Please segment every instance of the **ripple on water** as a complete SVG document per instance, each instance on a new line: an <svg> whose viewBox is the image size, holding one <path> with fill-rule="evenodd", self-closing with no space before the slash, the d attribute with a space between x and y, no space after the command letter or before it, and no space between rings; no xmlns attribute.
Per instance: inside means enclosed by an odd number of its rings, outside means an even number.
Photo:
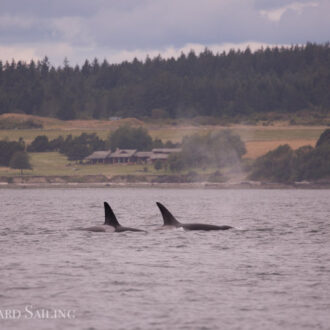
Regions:
<svg viewBox="0 0 330 330"><path fill-rule="evenodd" d="M48 308L75 309L76 319L48 320L40 323L26 320L6 321L0 320L0 328L11 329L42 328L125 329L311 329L327 329L330 322L329 310L330 292L330 225L328 220L330 212L330 192L326 190L252 190L233 190L83 189L0 190L2 205L0 240L2 255L0 289L1 306L24 309L25 304ZM154 201L162 201L181 222L200 222L232 225L235 229L223 232L187 232L179 230L155 230L163 223ZM109 201L121 222L125 225L148 230L148 234L126 233L92 233L76 229L103 223L103 201Z"/></svg>

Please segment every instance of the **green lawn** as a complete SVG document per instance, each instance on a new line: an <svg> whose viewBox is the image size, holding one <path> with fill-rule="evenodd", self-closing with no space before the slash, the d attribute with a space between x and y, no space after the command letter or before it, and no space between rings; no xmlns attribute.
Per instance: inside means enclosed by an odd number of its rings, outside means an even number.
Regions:
<svg viewBox="0 0 330 330"><path fill-rule="evenodd" d="M33 168L32 170L24 170L24 176L74 176L97 175L113 176L120 175L171 175L176 174L165 169L163 169L156 171L152 164L133 165L125 164L92 164L86 165L68 161L65 156L57 152L48 152L46 153L29 153L30 157L30 162ZM15 169L11 169L7 167L0 167L0 176L20 176L20 170ZM201 174L210 174L217 170L214 168L208 168L204 170L200 169L195 171ZM190 171L184 171L180 174L184 174Z"/></svg>
<svg viewBox="0 0 330 330"><path fill-rule="evenodd" d="M103 175L107 176L122 175L137 175L168 174L165 170L156 171L152 165L132 165L104 164L86 165L68 161L66 157L59 153L55 152L49 152L45 153L29 153L30 157L30 162L33 168L32 170L24 170L24 175L43 176L72 176L95 175ZM4 167L0 167L0 176L15 176L20 174L20 171Z"/></svg>

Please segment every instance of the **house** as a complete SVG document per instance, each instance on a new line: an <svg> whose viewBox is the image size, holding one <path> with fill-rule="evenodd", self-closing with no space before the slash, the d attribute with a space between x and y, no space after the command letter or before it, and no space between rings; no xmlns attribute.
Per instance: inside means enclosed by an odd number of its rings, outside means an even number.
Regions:
<svg viewBox="0 0 330 330"><path fill-rule="evenodd" d="M135 156L137 160L137 163L144 164L142 163L147 163L151 158L153 154L153 152L149 151L140 151L136 153Z"/></svg>
<svg viewBox="0 0 330 330"><path fill-rule="evenodd" d="M153 163L159 160L160 161L165 162L168 158L170 154L180 152L182 148L155 148L151 151L138 151L135 149L121 149L117 148L116 151L112 152L110 150L106 151L97 151L85 158L85 162L94 164L97 163L103 163L118 164L116 163L134 164L138 163L140 164L144 164L149 162Z"/></svg>
<svg viewBox="0 0 330 330"><path fill-rule="evenodd" d="M93 163L91 164L100 163L106 163L109 158L108 157L110 156L111 152L110 150L106 151L96 151L91 154L92 155L87 156L84 160L88 163Z"/></svg>
<svg viewBox="0 0 330 330"><path fill-rule="evenodd" d="M113 164L118 163L131 163L129 164L135 163L137 159L135 155L136 155L137 151L136 149L121 149L117 148L115 152L111 153L111 154L109 157L109 162Z"/></svg>
<svg viewBox="0 0 330 330"><path fill-rule="evenodd" d="M157 161L159 161L166 162L170 154L175 153L179 153L183 149L179 148L155 148L153 149L152 150L152 156L150 157L150 161L153 163Z"/></svg>
<svg viewBox="0 0 330 330"><path fill-rule="evenodd" d="M152 151L154 154L160 154L158 153L164 154L168 154L168 155L172 153L178 153L182 151L182 149L180 148L156 148L152 149Z"/></svg>
<svg viewBox="0 0 330 330"><path fill-rule="evenodd" d="M155 153L157 154L153 154L150 158L150 161L153 163L157 161L161 161L163 162L167 161L167 160L169 156L169 154L163 153Z"/></svg>

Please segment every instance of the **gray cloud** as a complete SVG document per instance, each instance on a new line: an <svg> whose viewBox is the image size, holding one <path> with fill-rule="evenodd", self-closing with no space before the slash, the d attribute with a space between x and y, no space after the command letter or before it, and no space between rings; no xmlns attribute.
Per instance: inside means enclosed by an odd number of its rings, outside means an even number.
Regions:
<svg viewBox="0 0 330 330"><path fill-rule="evenodd" d="M255 0L254 3L254 7L259 10L264 9L274 9L286 6L293 3L299 3L303 4L311 2L311 0Z"/></svg>
<svg viewBox="0 0 330 330"><path fill-rule="evenodd" d="M66 1L60 0L52 1L54 0L34 0L26 1L22 2L21 0L12 0L1 3L1 14L18 15L23 15L33 16L41 18L50 17L73 16L90 16L94 14L98 9L100 1L96 0L92 1L88 0L70 0Z"/></svg>
<svg viewBox="0 0 330 330"><path fill-rule="evenodd" d="M149 0L70 0L30 0L23 2L20 0L11 0L1 4L1 13L13 15L21 14L43 18L56 17L64 17L79 16L88 17L93 16L98 12L102 11L105 9L119 11L131 11L147 2Z"/></svg>
<svg viewBox="0 0 330 330"><path fill-rule="evenodd" d="M58 44L67 54L62 55L77 57L78 52L85 55L92 54L97 57L121 52L162 51L171 47L178 49L183 48L188 44L211 45L219 45L226 43L260 42L270 44L288 44L303 43L307 41L324 42L329 40L330 22L330 0L212 0L94 0L31 0L24 2L20 0L11 0L1 4L0 21L0 47L5 50L6 46L15 49L26 46L39 57L40 51L54 50Z"/></svg>

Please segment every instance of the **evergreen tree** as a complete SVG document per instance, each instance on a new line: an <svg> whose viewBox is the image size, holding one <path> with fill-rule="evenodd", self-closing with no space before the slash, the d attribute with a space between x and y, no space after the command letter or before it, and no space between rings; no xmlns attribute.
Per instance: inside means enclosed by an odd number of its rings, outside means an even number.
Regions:
<svg viewBox="0 0 330 330"><path fill-rule="evenodd" d="M178 58L163 59L160 55L152 59L148 57L142 62L135 59L131 62L126 61L119 64L110 64L104 60L101 64L96 57L91 64L87 59L82 66L72 67L66 58L61 67L53 68L46 56L42 61L26 63L13 61L0 64L0 113L13 113L17 112L47 116L55 116L64 120L79 118L107 118L111 116L134 117L138 118L156 116L176 118L177 117L191 118L196 116L235 117L277 112L294 113L304 110L328 114L330 107L329 78L330 72L330 43L320 44L308 43L302 46L265 48L252 53L248 47L245 51L232 50L227 53L215 54L206 48L199 56L192 51L186 55L182 54ZM162 113L153 111L160 108Z"/></svg>

